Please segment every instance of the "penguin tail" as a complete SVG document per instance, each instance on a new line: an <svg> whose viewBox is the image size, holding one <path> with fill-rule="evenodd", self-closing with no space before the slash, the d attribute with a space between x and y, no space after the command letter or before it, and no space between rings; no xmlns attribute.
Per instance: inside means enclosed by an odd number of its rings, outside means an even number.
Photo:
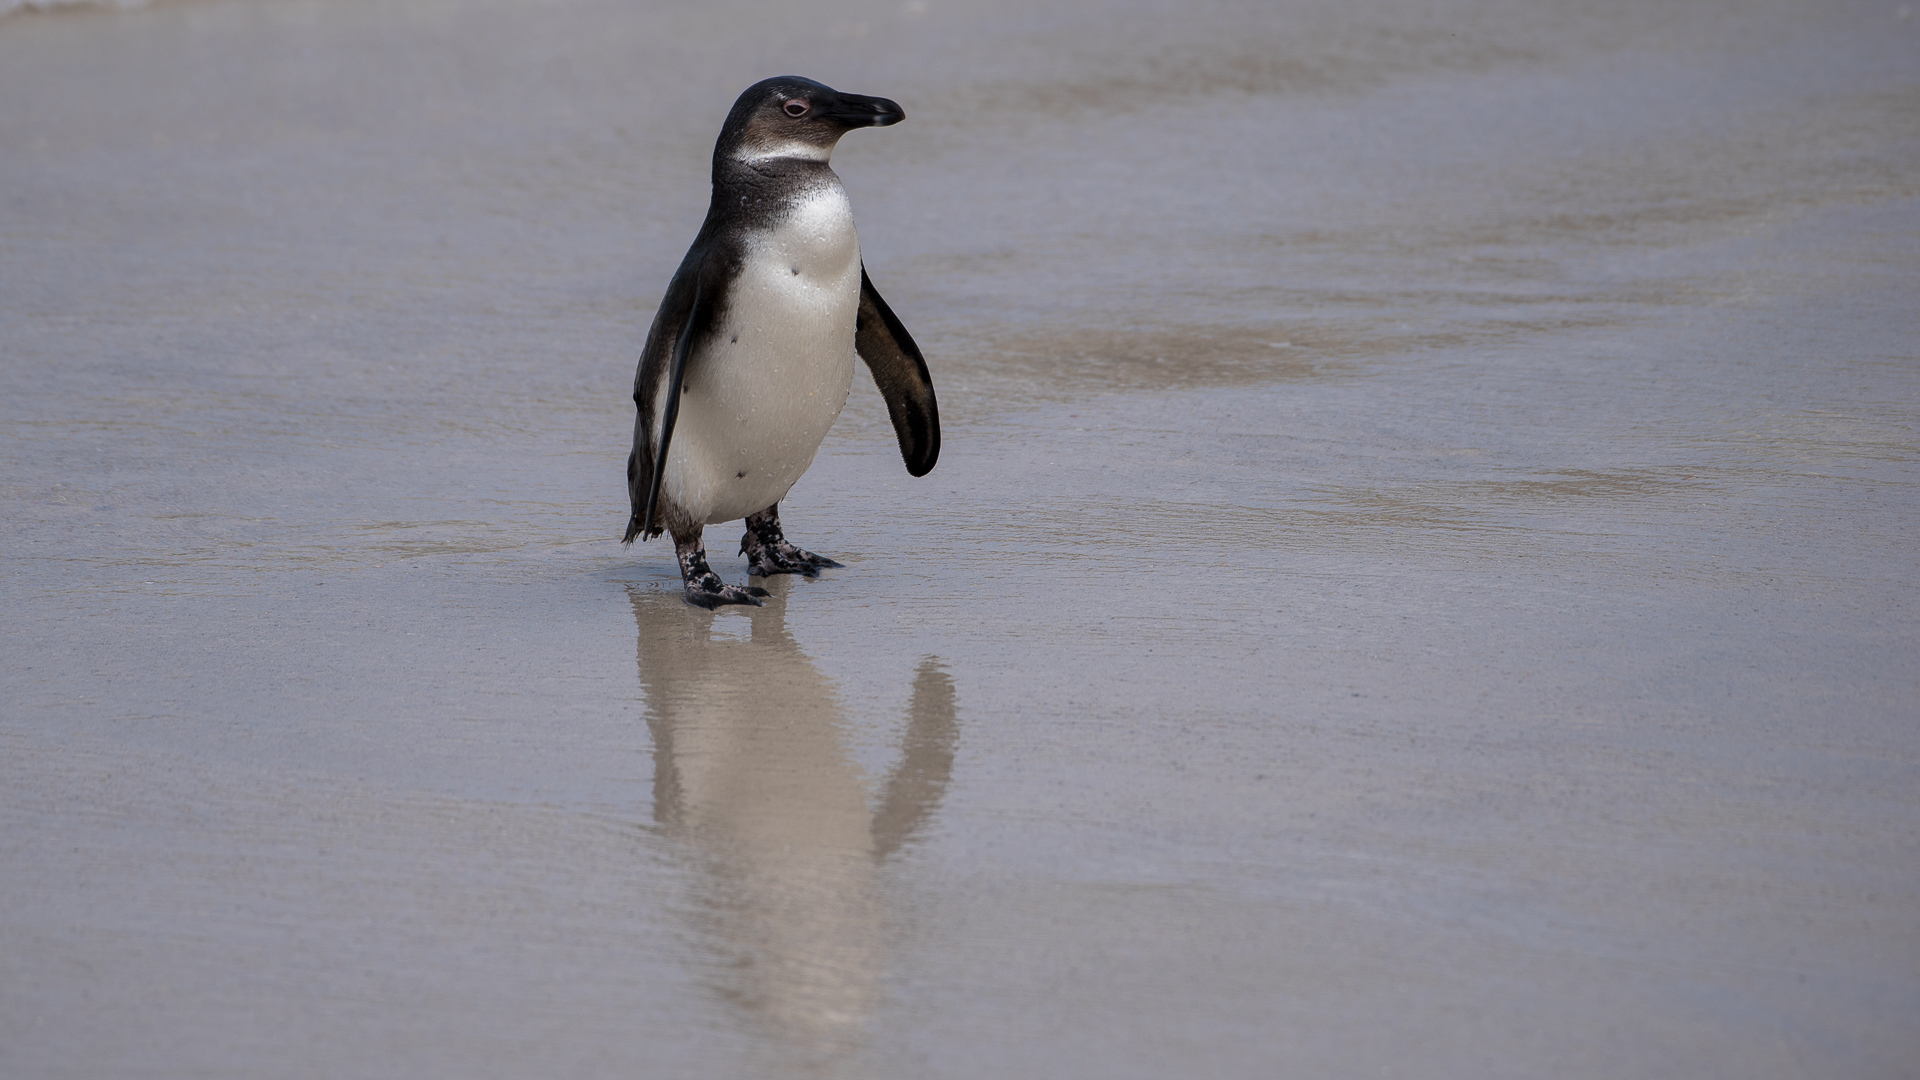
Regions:
<svg viewBox="0 0 1920 1080"><path fill-rule="evenodd" d="M649 540L662 535L665 530L661 527L646 528L641 524L640 511L636 510L631 514L621 543L631 545L636 539Z"/></svg>
<svg viewBox="0 0 1920 1080"><path fill-rule="evenodd" d="M630 453L627 464L627 474L631 507L629 520L622 541L623 545L630 545L643 533L643 524L641 520L642 508L638 494L635 487L641 466L638 449Z"/></svg>

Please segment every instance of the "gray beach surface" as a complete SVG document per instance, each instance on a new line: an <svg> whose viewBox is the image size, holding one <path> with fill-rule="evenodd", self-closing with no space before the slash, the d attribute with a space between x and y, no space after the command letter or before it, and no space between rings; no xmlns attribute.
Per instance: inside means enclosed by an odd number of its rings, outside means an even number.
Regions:
<svg viewBox="0 0 1920 1080"><path fill-rule="evenodd" d="M950 1077L1897 1078L1920 1074L1920 16L1903 2L942 0L674 5L607 0L164 0L149 7L19 10L0 21L0 1074L10 1077ZM815 580L775 580L765 609L694 610L663 541L621 547L633 364L660 295L704 214L712 137L742 87L787 72L902 103L904 125L849 134L837 153L874 281L927 351L945 421L940 467L911 480L866 376L782 513L794 540L848 564ZM707 530L717 571L743 582L731 524Z"/></svg>

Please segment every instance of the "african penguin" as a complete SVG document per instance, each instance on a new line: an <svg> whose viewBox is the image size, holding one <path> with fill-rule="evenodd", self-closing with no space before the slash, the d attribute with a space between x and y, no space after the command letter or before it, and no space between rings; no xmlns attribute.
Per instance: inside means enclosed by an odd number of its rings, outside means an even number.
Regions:
<svg viewBox="0 0 1920 1080"><path fill-rule="evenodd" d="M742 545L754 577L786 572L817 576L820 569L842 565L789 544L779 527L778 504L808 467L850 393L855 356L865 361L885 399L909 474L921 477L933 468L939 452L938 406L920 350L865 274L848 198L828 161L837 140L851 128L897 124L905 113L891 100L840 93L808 78L780 77L757 82L736 100L715 143L711 202L705 221L671 282L650 329L635 379L636 426L627 472L632 511L623 542L672 533L689 602L707 608L736 603L760 605L766 589L727 586L706 562L703 526L745 517Z"/></svg>

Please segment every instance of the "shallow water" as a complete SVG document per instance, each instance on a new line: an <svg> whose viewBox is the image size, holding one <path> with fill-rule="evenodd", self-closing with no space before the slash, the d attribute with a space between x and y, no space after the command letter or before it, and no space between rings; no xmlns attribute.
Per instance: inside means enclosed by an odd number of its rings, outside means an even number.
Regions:
<svg viewBox="0 0 1920 1080"><path fill-rule="evenodd" d="M1920 1066L1920 654L1914 596L1920 561L1920 18L1899 4L1144 3L821 5L166 0L144 9L20 13L0 21L0 467L4 720L0 722L0 1070L10 1075L1903 1076ZM849 564L749 612L688 609L663 545L619 546L632 363L664 284L700 221L710 140L740 87L785 70L902 102L906 124L849 136L837 154L875 281L927 350L946 420L939 469L910 480L871 387L863 386L782 512L794 539ZM728 526L711 528L717 570L741 580Z"/></svg>

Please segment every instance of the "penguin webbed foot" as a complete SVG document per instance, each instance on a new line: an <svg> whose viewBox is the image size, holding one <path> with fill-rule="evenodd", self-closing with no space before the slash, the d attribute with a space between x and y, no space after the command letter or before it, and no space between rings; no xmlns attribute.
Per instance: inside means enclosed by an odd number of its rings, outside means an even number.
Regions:
<svg viewBox="0 0 1920 1080"><path fill-rule="evenodd" d="M714 609L724 605L737 604L764 606L764 598L771 595L767 589L751 586L743 588L728 585L716 574L709 572L696 579L689 579L685 585L685 596L688 603L706 609Z"/></svg>
<svg viewBox="0 0 1920 1080"><path fill-rule="evenodd" d="M771 595L766 589L750 586L743 588L727 585L708 565L699 526L682 526L674 530L678 560L682 569L686 600L692 605L707 609L733 604L763 606L764 598Z"/></svg>
<svg viewBox="0 0 1920 1080"><path fill-rule="evenodd" d="M783 541L777 545L763 546L753 550L742 550L750 559L749 573L750 577L766 577L781 573L799 574L809 578L817 578L822 569L844 568L843 564L832 559L809 552Z"/></svg>
<svg viewBox="0 0 1920 1080"><path fill-rule="evenodd" d="M845 565L832 559L809 552L790 543L785 538L779 522L777 504L746 518L746 530L741 542L740 553L747 556L750 564L749 573L750 577L767 577L776 574L799 574L809 578L818 577L820 570L841 568Z"/></svg>

